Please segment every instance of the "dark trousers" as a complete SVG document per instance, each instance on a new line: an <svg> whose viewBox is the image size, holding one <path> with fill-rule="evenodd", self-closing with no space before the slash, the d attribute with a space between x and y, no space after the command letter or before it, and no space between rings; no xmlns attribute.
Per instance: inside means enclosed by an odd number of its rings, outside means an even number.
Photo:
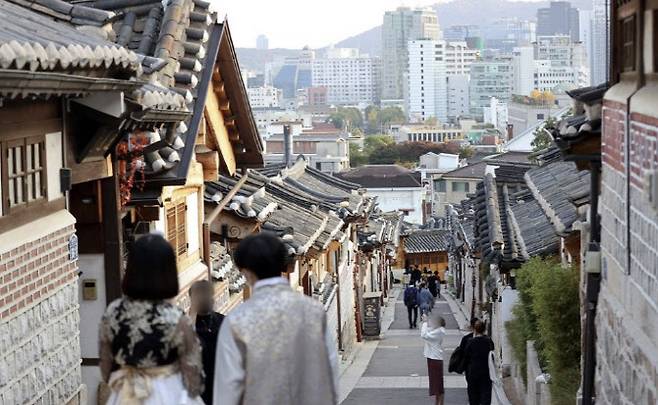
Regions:
<svg viewBox="0 0 658 405"><path fill-rule="evenodd" d="M492 389L492 384L491 380L487 377L483 378L479 378L467 379L467 390L469 401L469 405L491 405Z"/></svg>
<svg viewBox="0 0 658 405"><path fill-rule="evenodd" d="M417 322L418 314L418 306L407 306L409 323L410 327L415 326L416 326ZM413 322L412 319L412 313L413 315Z"/></svg>

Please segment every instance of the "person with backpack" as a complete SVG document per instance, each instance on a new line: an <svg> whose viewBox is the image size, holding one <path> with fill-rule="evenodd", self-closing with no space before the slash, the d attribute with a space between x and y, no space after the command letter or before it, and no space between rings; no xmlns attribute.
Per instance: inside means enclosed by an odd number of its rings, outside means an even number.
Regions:
<svg viewBox="0 0 658 405"><path fill-rule="evenodd" d="M468 343L473 337L473 332L475 324L478 320L478 317L473 317L470 322L470 328L471 332L462 337L459 345L452 353L449 362L449 372L452 372L460 374L465 373L465 361L464 354L466 347Z"/></svg>
<svg viewBox="0 0 658 405"><path fill-rule="evenodd" d="M409 328L416 328L418 315L418 289L416 288L414 283L410 283L404 292L404 303L407 308L408 314L409 324ZM413 314L413 319L411 318Z"/></svg>
<svg viewBox="0 0 658 405"><path fill-rule="evenodd" d="M494 344L490 337L485 335L486 326L484 322L477 320L474 326L474 332L473 336L467 344L464 352L467 387L467 391L470 405L490 405L492 396L492 381L489 366L489 362L490 352L494 350Z"/></svg>
<svg viewBox="0 0 658 405"><path fill-rule="evenodd" d="M435 298L426 287L424 283L421 283L420 288L418 293L418 297L417 301L421 311L421 315L425 314L426 315L433 310Z"/></svg>

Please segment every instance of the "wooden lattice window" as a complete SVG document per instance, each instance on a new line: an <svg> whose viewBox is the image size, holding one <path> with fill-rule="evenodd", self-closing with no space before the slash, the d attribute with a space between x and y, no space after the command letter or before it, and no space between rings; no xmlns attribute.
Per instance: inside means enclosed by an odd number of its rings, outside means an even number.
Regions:
<svg viewBox="0 0 658 405"><path fill-rule="evenodd" d="M45 137L42 135L10 140L2 143L2 184L3 198L2 205L5 216L13 210L32 205L44 201L47 197L47 177L45 171L46 166Z"/></svg>
<svg viewBox="0 0 658 405"><path fill-rule="evenodd" d="M621 55L622 71L627 72L636 71L636 49L637 45L636 28L636 18L635 14L621 20L621 33L622 37L621 50Z"/></svg>
<svg viewBox="0 0 658 405"><path fill-rule="evenodd" d="M188 250L188 245L186 227L186 214L187 208L184 200L166 209L166 224L167 238L174 249L179 260L185 257Z"/></svg>

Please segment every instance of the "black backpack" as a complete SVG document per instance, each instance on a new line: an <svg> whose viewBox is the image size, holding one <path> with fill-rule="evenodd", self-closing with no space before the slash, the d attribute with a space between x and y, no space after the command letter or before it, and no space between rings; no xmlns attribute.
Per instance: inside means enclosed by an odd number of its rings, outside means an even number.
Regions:
<svg viewBox="0 0 658 405"><path fill-rule="evenodd" d="M448 371L456 373L461 374L465 372L466 365L464 349L461 345L455 349L451 355L449 360Z"/></svg>

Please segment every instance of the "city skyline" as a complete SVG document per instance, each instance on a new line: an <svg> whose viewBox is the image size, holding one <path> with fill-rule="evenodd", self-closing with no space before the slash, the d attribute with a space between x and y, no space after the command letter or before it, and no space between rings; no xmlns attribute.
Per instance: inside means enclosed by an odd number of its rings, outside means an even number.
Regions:
<svg viewBox="0 0 658 405"><path fill-rule="evenodd" d="M384 12L403 6L411 7L430 6L434 4L448 2L453 0L382 0L374 2L339 0L329 3L317 0L302 2L291 0L283 0L279 2L264 2L259 5L259 13L254 13L254 3L235 1L216 3L220 15L226 15L231 26L236 47L255 48L258 35L265 34L268 38L270 48L279 48L300 49L307 45L312 48L322 48L382 24ZM340 30L336 29L336 21L340 21ZM536 2L542 0L524 0ZM296 24L290 24L291 18ZM352 10L345 14L346 9ZM249 20L248 24L242 23Z"/></svg>

